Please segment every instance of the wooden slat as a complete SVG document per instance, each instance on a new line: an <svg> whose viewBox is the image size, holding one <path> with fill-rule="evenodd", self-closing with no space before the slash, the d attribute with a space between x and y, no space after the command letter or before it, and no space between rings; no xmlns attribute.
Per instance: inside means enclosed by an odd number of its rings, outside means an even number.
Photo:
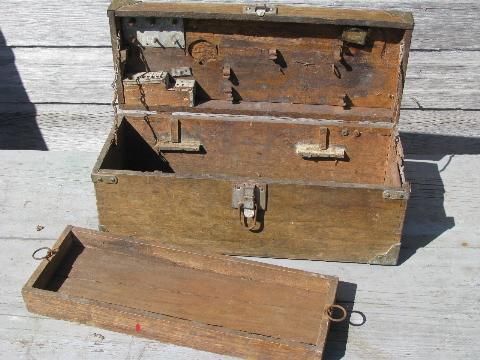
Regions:
<svg viewBox="0 0 480 360"><path fill-rule="evenodd" d="M303 7L297 6L279 5L275 15L270 18L270 21L277 22L289 22L323 24L333 24L355 26L388 27L406 29L412 29L413 25L413 19L411 14L400 12L388 12L380 10L363 11L348 9L333 9L326 7ZM115 8L117 16L147 16L151 14L155 16L180 17L202 19L244 20L263 21L255 14L245 14L243 4L234 4L191 3L187 4L179 3L173 4L171 3L145 2L129 4Z"/></svg>
<svg viewBox="0 0 480 360"><path fill-rule="evenodd" d="M47 3L36 1L4 0L2 10L2 23L1 30L8 46L110 46L108 23L106 12L109 0L101 0L93 2L88 0L78 0L73 3L59 0L54 0ZM370 9L375 8L392 10L413 11L416 29L414 33L412 49L478 49L478 42L476 36L480 30L480 5L475 1L452 2L448 0L433 1L397 0L392 1L380 0L363 1L359 0L337 1L326 1L316 0L294 1L278 0L277 3L301 5L317 4L323 6L350 8L363 8ZM88 22L88 32L84 25ZM464 24L468 24L467 32ZM27 13L35 16L26 16ZM61 29L56 32L52 29Z"/></svg>
<svg viewBox="0 0 480 360"><path fill-rule="evenodd" d="M111 102L113 73L110 49L82 49L18 48L14 49L2 48L0 52L0 75L3 80L0 84L0 103L26 101L37 103L45 102L106 104ZM402 107L411 108L480 109L480 90L471 84L480 83L480 52L464 52L451 51L447 52L411 52Z"/></svg>

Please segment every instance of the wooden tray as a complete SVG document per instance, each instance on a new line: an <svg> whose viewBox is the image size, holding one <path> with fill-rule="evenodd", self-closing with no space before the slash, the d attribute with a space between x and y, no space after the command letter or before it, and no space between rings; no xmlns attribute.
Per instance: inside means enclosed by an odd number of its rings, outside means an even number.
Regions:
<svg viewBox="0 0 480 360"><path fill-rule="evenodd" d="M68 226L53 247L53 254L42 262L23 288L22 293L29 311L51 317L97 326L107 329L218 353L251 358L274 359L321 359L329 325L329 317L326 311L334 303L338 280L332 277L219 255L207 255L160 244L153 245L131 238L123 238L100 232Z"/></svg>

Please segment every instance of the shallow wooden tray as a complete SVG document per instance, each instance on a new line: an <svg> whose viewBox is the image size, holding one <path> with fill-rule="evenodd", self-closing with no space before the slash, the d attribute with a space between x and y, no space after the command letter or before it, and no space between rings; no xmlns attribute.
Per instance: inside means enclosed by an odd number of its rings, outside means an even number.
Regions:
<svg viewBox="0 0 480 360"><path fill-rule="evenodd" d="M22 289L22 293L29 311L52 317L98 326L107 329L218 353L251 358L274 359L321 359L329 324L329 318L326 312L334 302L338 282L336 278L226 256L201 254L165 245L151 245L135 239L119 237L95 231L68 226L53 247L53 254L42 262Z"/></svg>

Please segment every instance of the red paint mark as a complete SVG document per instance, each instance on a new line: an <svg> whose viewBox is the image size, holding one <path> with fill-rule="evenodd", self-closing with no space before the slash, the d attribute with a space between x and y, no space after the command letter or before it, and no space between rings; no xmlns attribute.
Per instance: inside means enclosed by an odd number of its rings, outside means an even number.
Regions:
<svg viewBox="0 0 480 360"><path fill-rule="evenodd" d="M137 333L141 331L141 326L138 322L135 327L135 330Z"/></svg>

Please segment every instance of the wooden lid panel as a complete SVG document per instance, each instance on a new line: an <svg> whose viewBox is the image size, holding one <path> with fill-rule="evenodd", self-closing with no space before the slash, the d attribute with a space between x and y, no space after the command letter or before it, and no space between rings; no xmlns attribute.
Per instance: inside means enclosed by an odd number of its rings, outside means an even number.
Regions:
<svg viewBox="0 0 480 360"><path fill-rule="evenodd" d="M359 17L357 22L322 22L315 23L299 21L270 21L279 14L262 17L263 21L255 21L249 18L206 16L201 10L196 16L186 17L202 7L194 7L186 14L182 4L151 4L135 5L120 7L115 13L117 30L121 36L120 51L117 57L122 73L118 82L120 106L127 109L163 110L165 106L173 109L202 107L202 111L215 111L215 101L227 101L235 105L261 102L298 105L331 106L346 110L358 108L369 108L387 110L389 121L396 121L401 97L411 31L388 24L380 28L378 23L364 27L366 17L372 16L371 11L353 11ZM132 79L142 73L166 73L169 79L165 84L137 84ZM175 74L180 69L188 69L188 75L182 75L180 79L195 80L195 86L189 90L175 91L175 84L179 79ZM307 17L323 9L307 8L302 11L295 9L296 13ZM149 29L162 29L157 35L153 30L148 40L142 39ZM332 14L341 14L342 10L327 9ZM223 10L237 5L222 5Z"/></svg>

